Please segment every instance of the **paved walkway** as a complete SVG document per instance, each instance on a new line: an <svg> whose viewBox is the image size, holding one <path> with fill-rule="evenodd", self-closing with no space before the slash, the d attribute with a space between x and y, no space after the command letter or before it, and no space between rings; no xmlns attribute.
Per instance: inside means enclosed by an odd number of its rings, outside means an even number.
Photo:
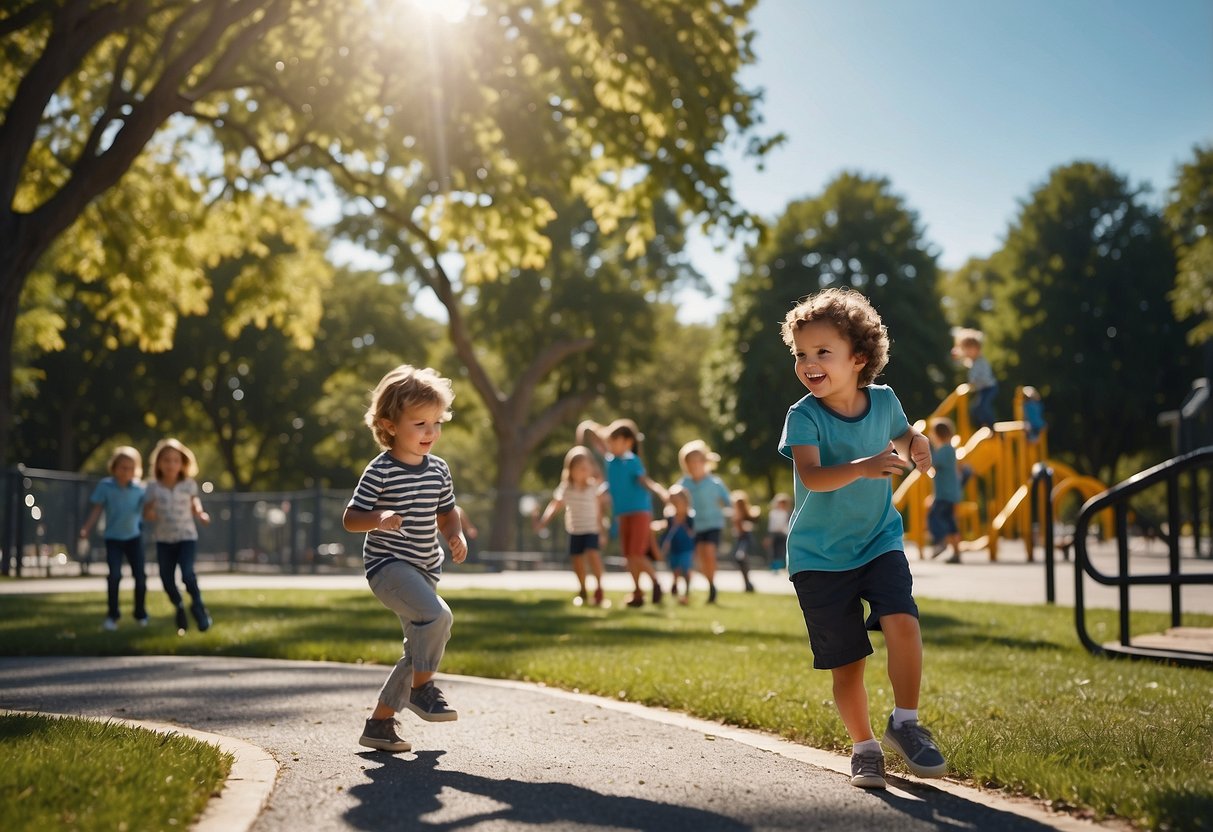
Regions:
<svg viewBox="0 0 1213 832"><path fill-rule="evenodd" d="M386 669L342 664L199 657L0 658L0 707L166 722L232 737L265 749L280 765L278 782L251 828L256 832L312 830L639 830L655 832L741 832L745 830L885 830L891 832L947 829L1019 832L1097 829L1095 825L949 783L892 778L887 792L868 792L851 787L845 774L847 759L769 737L653 709L515 683L445 676L443 686L460 715L458 722L432 725L402 714L403 733L414 745L412 753L392 755L359 748L356 738Z"/></svg>

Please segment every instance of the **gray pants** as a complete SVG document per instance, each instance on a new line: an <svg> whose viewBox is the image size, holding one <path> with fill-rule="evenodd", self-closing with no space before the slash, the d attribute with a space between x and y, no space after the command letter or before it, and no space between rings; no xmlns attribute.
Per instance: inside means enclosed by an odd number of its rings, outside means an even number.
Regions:
<svg viewBox="0 0 1213 832"><path fill-rule="evenodd" d="M371 590L384 606L398 615L404 635L402 656L380 690L379 701L398 712L405 709L411 689L413 671L432 672L437 670L451 632L453 616L447 603L436 594L437 581L424 571L404 561L387 564L369 580Z"/></svg>

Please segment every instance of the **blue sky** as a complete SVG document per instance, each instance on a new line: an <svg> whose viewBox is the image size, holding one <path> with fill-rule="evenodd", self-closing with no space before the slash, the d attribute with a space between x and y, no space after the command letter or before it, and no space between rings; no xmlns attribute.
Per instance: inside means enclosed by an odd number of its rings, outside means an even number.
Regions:
<svg viewBox="0 0 1213 832"><path fill-rule="evenodd" d="M1106 163L1135 185L1152 184L1155 204L1161 204L1178 164L1189 159L1195 144L1213 142L1213 0L1020 0L1002 3L940 0L761 0L752 19L758 62L742 75L745 86L765 88L765 130L786 133L789 141L770 155L762 172L735 152L724 157L733 171L734 192L742 205L767 217L777 216L789 201L816 194L841 170L888 176L894 188L919 215L928 239L939 247L944 268L995 251L1020 202L1058 166L1081 158ZM737 271L738 244L721 253L700 239L692 247L692 258L716 290L710 299L689 291L680 295L682 320L712 320L720 312Z"/></svg>

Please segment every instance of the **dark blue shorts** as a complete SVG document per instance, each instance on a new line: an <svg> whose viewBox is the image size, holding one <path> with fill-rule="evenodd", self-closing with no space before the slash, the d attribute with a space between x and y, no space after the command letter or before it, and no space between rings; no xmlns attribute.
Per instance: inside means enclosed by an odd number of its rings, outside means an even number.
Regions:
<svg viewBox="0 0 1213 832"><path fill-rule="evenodd" d="M955 516L955 503L935 498L928 512L927 523L930 534L934 542L941 543L950 535L960 534Z"/></svg>
<svg viewBox="0 0 1213 832"><path fill-rule="evenodd" d="M570 534L569 539L569 555L582 555L588 550L599 550L599 535L596 533L588 533L586 534Z"/></svg>
<svg viewBox="0 0 1213 832"><path fill-rule="evenodd" d="M719 545L721 539L722 529L708 529L695 533L695 543L710 543Z"/></svg>
<svg viewBox="0 0 1213 832"><path fill-rule="evenodd" d="M867 631L880 629L879 619L885 615L903 613L918 617L918 609L912 595L912 578L904 551L890 551L855 569L837 572L809 570L798 572L791 577L805 620L816 669L831 669L845 666L868 656L873 650ZM865 621L863 601L868 603L870 612Z"/></svg>

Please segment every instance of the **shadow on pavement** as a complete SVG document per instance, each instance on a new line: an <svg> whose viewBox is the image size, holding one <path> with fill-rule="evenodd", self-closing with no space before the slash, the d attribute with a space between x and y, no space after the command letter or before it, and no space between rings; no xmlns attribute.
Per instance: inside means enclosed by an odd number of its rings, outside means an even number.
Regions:
<svg viewBox="0 0 1213 832"><path fill-rule="evenodd" d="M721 830L742 832L750 827L715 812L668 804L637 797L610 795L561 782L527 782L508 778L496 779L440 768L439 761L443 751L421 751L412 759L373 753L361 754L368 762L381 764L365 769L370 782L350 788L350 793L360 804L346 813L344 819L358 829L412 828L430 830L456 830L495 820L507 826L521 825L566 828L571 824L651 832ZM454 801L455 795L445 795L449 804L459 804L458 810L443 803L446 790L463 793Z"/></svg>

